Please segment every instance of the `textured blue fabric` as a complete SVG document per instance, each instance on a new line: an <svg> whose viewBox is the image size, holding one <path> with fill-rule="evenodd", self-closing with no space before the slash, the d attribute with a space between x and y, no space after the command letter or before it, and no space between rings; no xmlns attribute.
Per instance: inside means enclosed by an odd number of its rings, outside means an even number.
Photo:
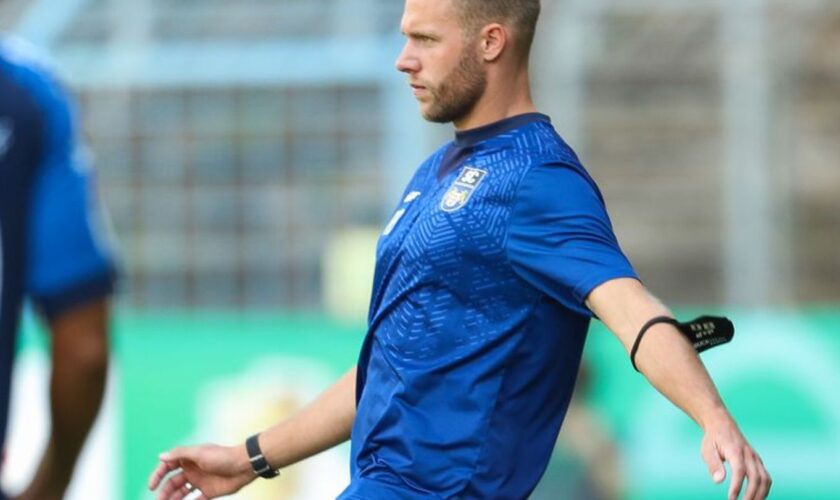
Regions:
<svg viewBox="0 0 840 500"><path fill-rule="evenodd" d="M31 50L20 43L2 39L0 43L0 237L0 300L2 304L0 311L0 451L5 432L12 360L16 333L24 297L29 296L49 315L54 315L81 303L111 293L114 277L114 265L111 253L103 237L93 191L92 174L78 150L72 105L69 98L44 65L31 55Z"/></svg>
<svg viewBox="0 0 840 500"><path fill-rule="evenodd" d="M544 115L528 114L460 134L421 165L405 191L404 198L380 239L367 336L358 362L357 415L352 434L352 483L342 498L402 498L377 491L375 484L398 488L408 498L526 498L545 470L573 389L590 317L583 301L593 288L610 279L637 276L616 242L599 192L570 148L562 141Z"/></svg>

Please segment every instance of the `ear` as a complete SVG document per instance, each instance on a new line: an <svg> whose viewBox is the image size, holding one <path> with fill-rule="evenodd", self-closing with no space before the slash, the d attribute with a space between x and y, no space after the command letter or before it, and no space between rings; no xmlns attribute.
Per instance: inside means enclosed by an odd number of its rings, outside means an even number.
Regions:
<svg viewBox="0 0 840 500"><path fill-rule="evenodd" d="M496 23L492 23L487 25L481 30L479 38L479 52L485 62L493 62L499 59L509 42L507 30L503 25Z"/></svg>

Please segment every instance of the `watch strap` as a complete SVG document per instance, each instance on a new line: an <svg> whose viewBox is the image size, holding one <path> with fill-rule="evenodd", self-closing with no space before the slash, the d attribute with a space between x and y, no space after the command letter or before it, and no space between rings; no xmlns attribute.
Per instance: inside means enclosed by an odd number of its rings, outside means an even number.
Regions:
<svg viewBox="0 0 840 500"><path fill-rule="evenodd" d="M274 478L280 475L279 470L272 468L264 456L258 442L258 438L259 434L255 434L246 440L246 450L248 454L251 465L255 474L266 479Z"/></svg>

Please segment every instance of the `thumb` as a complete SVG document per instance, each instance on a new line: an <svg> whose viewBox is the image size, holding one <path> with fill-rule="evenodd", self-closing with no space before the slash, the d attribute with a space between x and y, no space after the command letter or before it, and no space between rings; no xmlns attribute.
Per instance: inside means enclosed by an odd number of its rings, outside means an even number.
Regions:
<svg viewBox="0 0 840 500"><path fill-rule="evenodd" d="M701 451L702 456L707 465L710 474L714 482L718 484L722 483L726 476L726 470L720 455L713 443L708 445L704 445Z"/></svg>

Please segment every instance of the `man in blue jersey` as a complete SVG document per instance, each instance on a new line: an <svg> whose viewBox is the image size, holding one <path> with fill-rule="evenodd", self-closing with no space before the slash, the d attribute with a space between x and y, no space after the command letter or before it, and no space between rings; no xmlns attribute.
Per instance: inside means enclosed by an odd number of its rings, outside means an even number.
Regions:
<svg viewBox="0 0 840 500"><path fill-rule="evenodd" d="M16 498L20 500L59 500L63 497L82 446L97 414L104 392L108 355L107 326L108 310L107 299L114 283L114 267L110 253L102 240L90 171L78 147L74 113L64 90L21 42L0 38L0 302L0 452L6 431L11 377L16 335L25 296L31 298L50 328L52 345L51 404L51 432L46 450L30 485Z"/></svg>
<svg viewBox="0 0 840 500"><path fill-rule="evenodd" d="M617 243L599 191L571 149L558 137L547 116L537 113L531 99L528 76L529 53L540 8L538 0L407 0L400 28L408 40L396 64L406 74L424 119L455 124L455 138L420 165L380 238L368 331L357 366L300 413L239 445L178 448L164 454L149 483L161 499L210 498L236 491L259 476L272 477L282 468L351 438L351 482L339 499L519 499L528 497L544 471L572 393L590 317L598 316L629 350L645 323L672 314L646 291ZM729 498L737 498L747 478L746 499L766 498L771 483L765 468L727 411L692 345L670 324L658 322L634 360L653 385L689 415L706 431L701 450L714 481L723 482L727 461L733 470Z"/></svg>

